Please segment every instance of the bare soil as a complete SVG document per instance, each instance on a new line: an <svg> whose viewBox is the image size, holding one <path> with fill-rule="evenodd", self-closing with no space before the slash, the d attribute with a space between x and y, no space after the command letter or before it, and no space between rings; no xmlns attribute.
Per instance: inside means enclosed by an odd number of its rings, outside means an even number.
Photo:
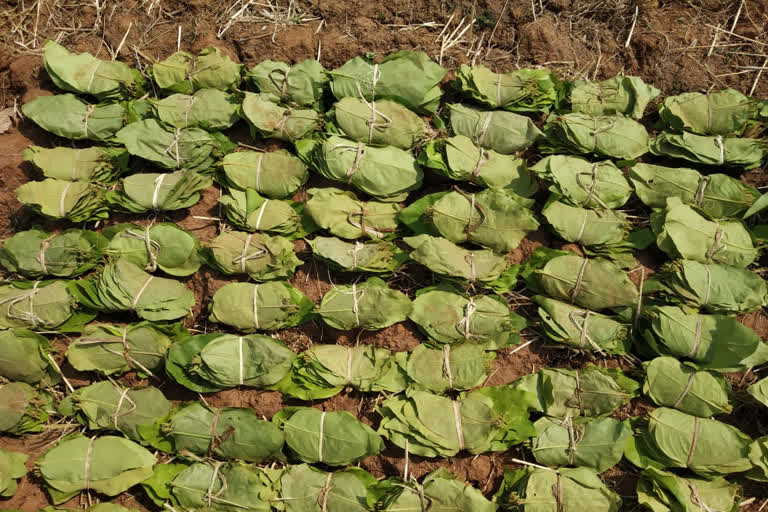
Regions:
<svg viewBox="0 0 768 512"><path fill-rule="evenodd" d="M604 79L620 73L638 75L668 94L730 87L762 97L768 97L768 77L756 68L766 66L768 7L764 0L700 0L676 1L646 0L531 0L391 0L385 3L362 0L273 0L266 2L183 0L97 0L93 2L65 2L61 0L0 0L0 110L56 92L42 65L41 48L46 38L56 39L73 51L89 51L103 58L117 58L143 70L155 59L164 59L179 47L192 52L214 45L249 67L266 58L295 62L316 57L331 70L353 57L373 51L378 57L400 49L424 50L448 67L476 63L501 71L530 66L548 67L567 79ZM0 240L36 225L52 230L70 227L38 218L16 200L14 189L39 175L21 159L21 150L32 144L51 146L72 143L47 133L18 116L0 140ZM532 328L522 334L527 346L500 352L488 385L505 384L545 366L582 367L589 358L549 346ZM407 322L376 332L343 332L312 323L282 332L278 335L298 351L314 343L369 343L399 351L411 349L424 338L413 324ZM432 460L410 457L408 470L417 478L439 467L448 467L458 476L490 495L496 488L504 468L517 466L511 459L531 459L523 446L507 453ZM279 393L237 388L203 396L211 405L249 407L268 418L287 403ZM207 321L206 307L215 290L233 280L205 268L183 282L196 294L197 305L186 325L204 333L218 329ZM210 188L198 205L167 217L207 241L217 235L218 223L194 217L218 217L218 188ZM316 301L333 285L325 265L313 261L304 241L295 245L303 264L290 282ZM338 396L311 404L326 410L346 410L375 426L377 398L347 390ZM57 423L43 434L0 438L1 447L30 453L28 467L68 429ZM38 478L30 471L13 498L0 501L0 509L19 509L31 512L50 504ZM622 496L627 510L635 508L636 469L624 462L601 476ZM391 446L382 454L364 459L360 465L378 477L404 473L405 463L402 450ZM743 404L729 419L752 437L768 433L767 409ZM508 256L511 263L525 262L536 247L549 246L579 252L578 246L564 245L544 230L532 234ZM432 279L419 265L411 265L389 278L389 284L411 295ZM767 487L745 481L745 511L762 510L768 498ZM157 384L172 400L196 400L199 396L167 380ZM138 488L112 501L141 510L153 510ZM762 310L741 319L764 339L768 338L768 317ZM536 320L524 289L508 298L517 312ZM475 20L456 44L442 49L440 35L459 34L459 21ZM755 186L768 189L768 179L762 167L744 174L741 179ZM640 414L652 406L639 398L616 413L619 418ZM637 255L648 276L657 268L660 256L651 252ZM755 371L729 376L738 392L757 378ZM241 142L268 148L273 143L252 140L242 126L229 135ZM76 386L89 384L92 375L79 374L66 364L62 368ZM122 378L126 384L147 384L131 374ZM105 224L127 221L129 216L116 216ZM68 340L59 338L55 345L64 352ZM333 275L334 284L353 278ZM315 177L309 186L328 184ZM625 365L620 361L604 361L607 366ZM76 499L64 506L78 508Z"/></svg>

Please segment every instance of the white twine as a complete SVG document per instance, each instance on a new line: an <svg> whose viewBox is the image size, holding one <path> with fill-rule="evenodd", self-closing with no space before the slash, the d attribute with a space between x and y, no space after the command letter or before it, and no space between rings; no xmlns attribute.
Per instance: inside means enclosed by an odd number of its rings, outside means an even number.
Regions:
<svg viewBox="0 0 768 512"><path fill-rule="evenodd" d="M457 433L459 447L459 451L463 451L465 446L464 441L464 436L460 412L460 405L458 401L452 401L455 422Z"/></svg>
<svg viewBox="0 0 768 512"><path fill-rule="evenodd" d="M712 279L710 265L706 264L705 266L707 275L706 288L705 293L705 297L702 305L707 305L710 299L711 289L711 285Z"/></svg>
<svg viewBox="0 0 768 512"><path fill-rule="evenodd" d="M238 356L239 372L239 385L242 386L244 382L243 373L243 365L244 367L243 358L243 338L241 335L238 339L238 352L239 358Z"/></svg>
<svg viewBox="0 0 768 512"><path fill-rule="evenodd" d="M577 237L576 236L575 242L579 242L581 239L584 233L587 221L589 211L588 209L584 209L584 215L582 224Z"/></svg>
<svg viewBox="0 0 768 512"><path fill-rule="evenodd" d="M95 109L95 105L88 105L83 121L84 121L84 137L88 139L88 123L90 115L94 112Z"/></svg>
<svg viewBox="0 0 768 512"><path fill-rule="evenodd" d="M697 321L695 331L695 335L693 347L687 356L687 358L692 359L695 357L700 345L701 340L702 328L702 324L703 318L701 315L697 315Z"/></svg>
<svg viewBox="0 0 768 512"><path fill-rule="evenodd" d="M501 107L501 88L503 75L498 73L498 77L496 83L496 97L497 107Z"/></svg>
<svg viewBox="0 0 768 512"><path fill-rule="evenodd" d="M48 271L46 261L45 253L49 246L51 241L56 235L53 235L41 241L40 249L38 254L38 258L37 258L41 268L41 272L44 274L48 274Z"/></svg>
<svg viewBox="0 0 768 512"><path fill-rule="evenodd" d="M476 143L481 146L483 142L490 124L493 113L493 111L489 111L484 122L480 134L477 136Z"/></svg>
<svg viewBox="0 0 768 512"><path fill-rule="evenodd" d="M260 329L258 311L258 289L259 285L254 283L253 294L253 316L255 327L255 329Z"/></svg>
<svg viewBox="0 0 768 512"><path fill-rule="evenodd" d="M359 306L357 294L356 284L353 282L352 287L353 309L355 316L356 326L360 326L359 313Z"/></svg>
<svg viewBox="0 0 768 512"><path fill-rule="evenodd" d="M262 166L262 161L265 154L266 153L260 153L258 158L256 170L256 190L260 192L261 192L260 185L260 181Z"/></svg>
<svg viewBox="0 0 768 512"><path fill-rule="evenodd" d="M242 252L239 257L240 261L241 272L246 273L246 262L247 264L246 255L252 238L252 234L248 234L245 241Z"/></svg>
<svg viewBox="0 0 768 512"><path fill-rule="evenodd" d="M470 297L469 300L464 309L464 315L462 319L457 323L456 327L459 332L466 338L470 338L472 336L471 329L471 318L473 314L477 311L477 306L475 302L473 297Z"/></svg>
<svg viewBox="0 0 768 512"><path fill-rule="evenodd" d="M76 181L77 175L77 166L82 149L76 149L72 168L71 181Z"/></svg>
<svg viewBox="0 0 768 512"><path fill-rule="evenodd" d="M356 240L354 248L347 252L347 254L352 256L352 268L355 269L357 268L358 253L364 248L364 244Z"/></svg>
<svg viewBox="0 0 768 512"><path fill-rule="evenodd" d="M448 379L449 389L453 389L453 377L451 368L450 357L450 344L446 344L443 348L443 369L444 373Z"/></svg>
<svg viewBox="0 0 768 512"><path fill-rule="evenodd" d="M207 505L210 509L212 502L213 498L218 496L224 490L223 487L215 497L212 493L218 474L220 467L225 463L221 462L216 462L214 466L214 470L212 474L208 489L203 497L207 500Z"/></svg>
<svg viewBox="0 0 768 512"><path fill-rule="evenodd" d="M476 269L474 259L474 254L473 252L469 252L465 257L465 261L470 265L470 282L474 282L476 279Z"/></svg>
<svg viewBox="0 0 768 512"><path fill-rule="evenodd" d="M269 199L265 199L259 211L254 229L258 231L260 229L260 225L266 206L269 201Z"/></svg>
<svg viewBox="0 0 768 512"><path fill-rule="evenodd" d="M158 208L159 191L164 179L165 179L166 174L160 174L154 181L155 185L152 200L152 206L153 210L157 210Z"/></svg>
<svg viewBox="0 0 768 512"><path fill-rule="evenodd" d="M352 378L352 367L353 351L353 347L347 347L347 355L346 378L346 384L351 384Z"/></svg>
<svg viewBox="0 0 768 512"><path fill-rule="evenodd" d="M135 310L139 300L141 296L151 281L155 276L149 275L130 304L130 309Z"/></svg>
<svg viewBox="0 0 768 512"><path fill-rule="evenodd" d="M722 136L718 134L714 139L715 144L719 147L719 158L718 165L723 165L725 160L725 148Z"/></svg>
<svg viewBox="0 0 768 512"><path fill-rule="evenodd" d="M93 436L89 441L87 448L86 455L84 463L84 478L83 476L84 484L84 490L90 490L90 468L92 449L96 436Z"/></svg>
<svg viewBox="0 0 768 512"><path fill-rule="evenodd" d="M96 59L95 61L95 65L90 76L89 81L85 90L89 93L91 92L91 88L95 78L97 72L102 63L101 59Z"/></svg>
<svg viewBox="0 0 768 512"><path fill-rule="evenodd" d="M318 449L318 462L322 462L323 458L323 448L324 428L324 424L326 413L327 412L323 411L320 418L319 434Z"/></svg>
<svg viewBox="0 0 768 512"><path fill-rule="evenodd" d="M67 182L62 192L59 203L59 217L66 217L65 203L66 195L73 182Z"/></svg>
<svg viewBox="0 0 768 512"><path fill-rule="evenodd" d="M130 414L132 412L137 408L136 404L126 395L130 390L130 388L123 388L121 391L118 402L117 403L115 412L113 416L113 422L115 430L119 430L118 423L118 418L124 415ZM122 414L120 410L122 406L123 401L127 399L131 405L130 409L123 413Z"/></svg>

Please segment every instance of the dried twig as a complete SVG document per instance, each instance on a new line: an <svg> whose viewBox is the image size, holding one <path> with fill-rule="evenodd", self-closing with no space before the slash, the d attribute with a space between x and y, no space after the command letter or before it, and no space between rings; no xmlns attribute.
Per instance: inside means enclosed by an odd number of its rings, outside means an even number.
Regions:
<svg viewBox="0 0 768 512"><path fill-rule="evenodd" d="M637 5L636 4L633 18L631 27L627 38L624 45L625 48L628 48L630 44L631 40L636 24L639 12L639 6Z"/></svg>

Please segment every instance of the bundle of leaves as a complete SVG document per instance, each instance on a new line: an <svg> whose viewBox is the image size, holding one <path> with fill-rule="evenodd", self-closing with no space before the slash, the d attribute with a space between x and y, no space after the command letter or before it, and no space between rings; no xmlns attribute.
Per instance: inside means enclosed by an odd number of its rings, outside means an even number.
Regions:
<svg viewBox="0 0 768 512"><path fill-rule="evenodd" d="M470 67L462 63L456 72L457 86L460 92L466 97L489 108L496 109L503 109L515 112L548 112L553 108L557 108L562 100L565 92L565 83L561 81L550 71L541 69L519 69L505 73L494 73L483 65L474 66Z"/></svg>
<svg viewBox="0 0 768 512"><path fill-rule="evenodd" d="M419 290L413 304L413 309L409 316L432 341L445 344L468 342L484 346L491 351L519 343L520 339L519 333L526 325L525 319L512 311L504 299L494 294L472 296L459 293L456 288L443 284L436 287L430 287Z"/></svg>
<svg viewBox="0 0 768 512"><path fill-rule="evenodd" d="M245 76L246 81L254 86L260 93L270 93L279 97L281 101L318 109L322 97L329 79L326 69L316 60L308 59L293 65L280 61L266 60L259 63L248 71Z"/></svg>
<svg viewBox="0 0 768 512"><path fill-rule="evenodd" d="M685 204L696 208L710 218L719 219L730 217L741 217L761 195L757 189L725 174L714 174L702 175L696 170L684 168L673 168L643 163L639 163L629 168L629 177L640 200L648 207L659 210L666 207L668 199L677 197Z"/></svg>
<svg viewBox="0 0 768 512"><path fill-rule="evenodd" d="M13 328L0 331L0 344L3 348L2 358L0 358L0 377L13 381L22 382L33 385L37 384L46 387L56 384L60 381L60 373L52 357L53 347L47 339L41 335L26 329L18 328Z"/></svg>
<svg viewBox="0 0 768 512"><path fill-rule="evenodd" d="M456 181L468 182L486 187L508 189L523 197L529 197L537 191L538 186L533 175L528 169L524 160L516 155L506 155L476 146L471 139L463 135L458 135L445 139L435 139L427 142L418 157L417 162L437 173Z"/></svg>
<svg viewBox="0 0 768 512"><path fill-rule="evenodd" d="M398 218L416 234L429 234L441 236L454 243L470 242L500 253L514 250L527 234L536 230L540 226L530 209L534 202L533 199L523 198L509 190L499 189L485 189L477 193L467 193L456 186L451 191L429 194L416 201L403 210Z"/></svg>
<svg viewBox="0 0 768 512"><path fill-rule="evenodd" d="M525 116L501 110L481 110L471 106L460 104L449 104L451 128L454 134L467 137L477 146L494 151L503 155L508 155L529 148L542 136L542 132L536 126L531 119Z"/></svg>
<svg viewBox="0 0 768 512"><path fill-rule="evenodd" d="M485 346L469 343L464 343L453 345L447 344L439 348L422 343L407 352L399 352L396 356L397 363L407 377L409 388L428 391L435 394L443 394L452 390L463 391L482 386L488 378L495 354L486 350Z"/></svg>
<svg viewBox="0 0 768 512"><path fill-rule="evenodd" d="M766 153L766 143L761 139L750 138L697 135L689 132L675 133L667 131L661 131L650 143L651 154L680 159L699 164L713 166L743 167L749 169L759 166Z"/></svg>
<svg viewBox="0 0 768 512"><path fill-rule="evenodd" d="M227 194L220 197L219 202L226 217L236 228L251 232L261 231L288 236L301 236L305 231L300 213L300 205L289 201L269 199L261 196L256 190L251 189L239 190L230 188Z"/></svg>
<svg viewBox="0 0 768 512"><path fill-rule="evenodd" d="M612 210L596 210L572 206L559 200L556 195L552 195L542 208L541 213L558 236L568 242L576 243L583 247L586 254L598 254L613 259L620 258L623 254L632 250L635 244L627 239L632 225L627 217L623 213ZM649 233L647 242L652 244L652 238ZM633 266L634 258L629 264Z"/></svg>
<svg viewBox="0 0 768 512"><path fill-rule="evenodd" d="M748 98L740 92L733 89L726 89L705 94L697 92L689 92L674 96L667 96L659 106L659 116L663 125L673 131L680 132L685 131L701 135L739 135L743 132L750 117L750 103Z"/></svg>
<svg viewBox="0 0 768 512"><path fill-rule="evenodd" d="M9 451L0 448L0 498L10 498L15 494L18 488L18 480L28 473L25 464L29 456L25 453Z"/></svg>
<svg viewBox="0 0 768 512"><path fill-rule="evenodd" d="M494 496L494 501L499 504L502 510L516 512L559 512L565 510L572 504L588 505L590 512L619 512L622 508L622 499L608 487L601 480L591 469L584 467L554 470L547 468L526 467L518 470L505 469L503 480L499 489Z"/></svg>
<svg viewBox="0 0 768 512"><path fill-rule="evenodd" d="M710 479L684 477L652 467L648 467L641 472L637 487L638 504L655 512L686 512L698 510L705 511L739 512L742 494L740 486L730 482L721 477Z"/></svg>
<svg viewBox="0 0 768 512"><path fill-rule="evenodd" d="M740 220L711 220L684 203L677 197L668 198L665 210L651 214L651 227L655 233L657 246L670 257L696 261L702 263L718 263L743 267L749 266L758 256L758 251L754 244L752 234Z"/></svg>
<svg viewBox="0 0 768 512"><path fill-rule="evenodd" d="M330 72L332 93L339 100L346 97L359 97L368 101L388 99L395 101L418 113L433 114L439 106L442 91L438 85L448 72L428 57L427 53L412 51L398 51L385 56L378 64L374 64L361 57L355 57L340 67ZM408 81L402 78L408 76Z"/></svg>
<svg viewBox="0 0 768 512"><path fill-rule="evenodd" d="M535 400L534 395L506 386L481 388L477 391L462 395L456 400L422 391L414 390L388 398L381 403L379 411L382 417L378 432L394 444L414 454L426 457L451 457L464 450L474 454L506 450L534 435L535 431L528 418L528 411Z"/></svg>
<svg viewBox="0 0 768 512"><path fill-rule="evenodd" d="M45 483L45 488L54 504L60 504L77 495L82 491L92 491L109 496L116 496L152 475L152 468L156 462L154 455L143 447L123 437L107 436L89 438L79 433L75 433L62 438L57 445L46 452L35 462Z"/></svg>
<svg viewBox="0 0 768 512"><path fill-rule="evenodd" d="M622 115L591 115L579 113L571 113L560 115L550 115L544 128L545 139L539 144L539 150L552 154L557 152L603 156L618 159L632 160L648 152L650 140L645 127L637 121Z"/></svg>
<svg viewBox="0 0 768 512"><path fill-rule="evenodd" d="M733 409L730 404L731 388L729 382L719 373L708 371L698 371L694 368L679 361L672 357L658 357L649 362L644 363L645 379L643 386L643 393L650 397L658 406L674 408L688 414L703 417L708 417L721 414L729 414Z"/></svg>
<svg viewBox="0 0 768 512"><path fill-rule="evenodd" d="M290 457L306 463L321 463L331 466L341 466L350 465L366 456L378 454L384 449L384 443L381 437L368 426L360 422L351 413L344 411L327 412L309 407L286 407L277 412L271 420L284 432L287 451Z"/></svg>
<svg viewBox="0 0 768 512"><path fill-rule="evenodd" d="M637 289L624 271L611 261L601 258L586 258L573 254L552 257L542 268L535 270L533 277L545 292L550 296L593 311L632 305L638 300L639 294Z"/></svg>
<svg viewBox="0 0 768 512"><path fill-rule="evenodd" d="M423 180L423 172L412 155L408 151L392 146L374 146L332 135L324 141L304 140L297 143L297 150L301 158L321 175L333 181L349 184L358 190L380 201L393 202L400 202L405 200L409 192L419 188Z"/></svg>
<svg viewBox="0 0 768 512"><path fill-rule="evenodd" d="M126 116L126 110L122 103L110 103L90 104L71 94L61 94L50 96L40 96L22 105L22 113L45 130L62 137L77 140L89 139L97 141L104 141L113 138L124 125Z"/></svg>
<svg viewBox="0 0 768 512"><path fill-rule="evenodd" d="M95 310L107 312L133 311L144 320L157 321L178 319L188 315L195 303L194 294L180 282L172 279L160 278L146 272L133 263L123 258L108 262L100 273L91 275L84 279L70 282L70 289L80 303Z"/></svg>
<svg viewBox="0 0 768 512"><path fill-rule="evenodd" d="M405 389L406 381L396 362L395 356L390 350L369 345L360 345L351 347L334 344L330 345L314 345L300 354L292 363L291 371L272 388L280 391L284 394L304 400L322 399L338 394L347 386L362 392L398 392Z"/></svg>
<svg viewBox="0 0 768 512"><path fill-rule="evenodd" d="M411 259L427 267L431 272L445 277L468 281L473 284L479 284L496 289L503 286L504 278L511 270L505 257L486 249L469 250L455 244L445 238L432 236L428 234L402 238L402 241L414 249L409 255Z"/></svg>
<svg viewBox="0 0 768 512"><path fill-rule="evenodd" d="M621 421L611 418L572 418L567 416L562 420L544 417L534 423L538 435L532 441L531 450L537 462L542 465L560 467L565 466L589 468L597 473L601 473L616 465L622 459L627 441L632 435L632 430L627 420Z"/></svg>
<svg viewBox="0 0 768 512"><path fill-rule="evenodd" d="M632 346L629 334L629 326L608 316L577 307L571 304L540 295L535 295L532 300L538 305L538 313L542 322L541 330L549 339L575 349L606 354L627 354Z"/></svg>
<svg viewBox="0 0 768 512"><path fill-rule="evenodd" d="M22 153L22 157L43 173L46 178L69 181L81 181L95 183L112 183L121 175L127 172L128 166L129 154L125 148L92 146L87 148L77 148L63 147L45 148L33 145L25 149Z"/></svg>
<svg viewBox="0 0 768 512"><path fill-rule="evenodd" d="M325 323L336 329L347 330L358 328L369 330L381 329L405 320L411 312L412 304L409 298L400 291L388 288L386 282L377 277L371 277L359 284L343 285L336 285L324 295L316 311Z"/></svg>
<svg viewBox="0 0 768 512"><path fill-rule="evenodd" d="M122 326L96 323L85 326L82 336L70 343L66 355L68 361L77 371L94 371L104 375L118 375L135 369L141 375L154 376L164 363L166 353L171 345L172 339L182 335L186 332L180 324L173 324L166 326L157 325L149 322L141 322Z"/></svg>
<svg viewBox="0 0 768 512"><path fill-rule="evenodd" d="M272 423L259 417L254 411L248 408L230 407L219 408L211 407L199 402L184 402L168 416L159 420L155 425L145 425L138 428L141 436L154 447L170 453L179 453L183 455L212 456L225 459L236 459L254 463L283 459L282 450L284 439L282 432Z"/></svg>
<svg viewBox="0 0 768 512"><path fill-rule="evenodd" d="M229 187L242 190L252 189L260 195L272 199L283 199L292 197L297 190L306 183L309 173L306 165L297 157L288 151L283 149L273 151L261 152L245 150L227 154L222 160L221 164L224 180Z"/></svg>
<svg viewBox="0 0 768 512"><path fill-rule="evenodd" d="M751 271L743 268L713 263L704 263L688 260L677 260L662 267L661 271L654 279L653 284L658 287L666 300L670 302L681 302L696 309L700 308L712 313L746 313L758 309L764 305L768 296L768 286L763 278Z"/></svg>
<svg viewBox="0 0 768 512"><path fill-rule="evenodd" d="M92 312L79 308L69 286L71 282L60 280L51 281L7 281L0 286L0 328L25 328L36 330L67 332L79 332L83 326L95 316Z"/></svg>
<svg viewBox="0 0 768 512"><path fill-rule="evenodd" d="M555 194L562 197L562 201L578 207L604 210L621 207L626 204L633 192L632 187L620 169L612 162L608 160L592 163L580 157L564 155L551 155L537 162L531 169L543 179L550 182L549 190Z"/></svg>
<svg viewBox="0 0 768 512"><path fill-rule="evenodd" d="M78 388L59 403L59 412L65 416L73 416L90 430L116 431L137 442L144 442L140 433L141 429L150 427L156 422L170 413L172 405L158 388L151 386L140 388L127 388L113 381L100 381L89 386Z"/></svg>
<svg viewBox="0 0 768 512"><path fill-rule="evenodd" d="M616 76L600 82L593 82L585 80L577 80L572 83L569 96L571 111L596 116L621 114L634 119L642 118L647 105L662 92L651 85L645 83L639 77L631 76Z"/></svg>
<svg viewBox="0 0 768 512"><path fill-rule="evenodd" d="M283 280L258 284L248 283L230 283L223 286L215 292L209 305L210 321L227 325L244 332L282 330L305 322L315 305L300 291Z"/></svg>
<svg viewBox="0 0 768 512"><path fill-rule="evenodd" d="M151 224L141 227L130 224L122 224L111 226L103 231L110 239L105 252L112 257L123 259L128 261L151 273L159 269L172 276L187 276L195 273L201 267L201 261L199 257L199 240L197 236L180 228L174 223L165 222L156 224Z"/></svg>
<svg viewBox="0 0 768 512"><path fill-rule="evenodd" d="M0 385L0 432L16 435L27 433L44 431L46 423L51 415L55 415L54 401L52 396L46 392L34 388L28 384L21 382L10 382Z"/></svg>
<svg viewBox="0 0 768 512"><path fill-rule="evenodd" d="M347 137L355 141L377 146L389 146L405 150L409 149L418 143L423 137L427 129L425 122L416 114L397 102L390 100L370 101L357 97L345 97L336 102L327 116L335 121L334 127Z"/></svg>
<svg viewBox="0 0 768 512"><path fill-rule="evenodd" d="M641 418L635 421L635 437L628 439L625 455L630 462L639 468L686 468L706 478L713 478L720 475L747 471L753 467L749 457L751 439L735 427L715 420L689 415L674 409L661 407L647 413L647 417Z"/></svg>
<svg viewBox="0 0 768 512"><path fill-rule="evenodd" d="M293 243L288 239L279 235L271 236L261 233L250 233L235 231L223 231L217 237L207 243L202 255L207 264L228 275L248 275L251 279L260 282L276 279L287 279L293 276L295 269L303 263L295 254Z"/></svg>
<svg viewBox="0 0 768 512"><path fill-rule="evenodd" d="M105 197L105 190L101 186L85 182L74 182L48 178L41 181L29 181L18 187L15 191L18 200L43 217L56 220L67 219L76 223L98 220L107 218L109 213Z"/></svg>
<svg viewBox="0 0 768 512"><path fill-rule="evenodd" d="M353 243L347 242L335 237L326 237L318 236L308 241L313 253L313 257L319 259L335 270L374 273L389 273L400 267L408 260L408 254L392 243L387 241L365 243L357 241Z"/></svg>
<svg viewBox="0 0 768 512"><path fill-rule="evenodd" d="M207 88L198 90L193 94L173 94L160 100L150 100L154 115L165 125L178 129L182 129L198 127L210 131L223 130L229 128L239 120L239 110L240 104L234 95L220 90ZM180 143L184 140L180 136Z"/></svg>
<svg viewBox="0 0 768 512"><path fill-rule="evenodd" d="M18 273L28 278L37 278L45 276L66 277L75 277L91 269L100 262L108 240L99 233L86 230L72 229L50 234L38 229L33 229L16 233L5 241L0 249L0 264L10 272Z"/></svg>
<svg viewBox="0 0 768 512"><path fill-rule="evenodd" d="M697 368L715 370L723 372L738 371L768 361L768 350L754 331L742 324L733 316L688 313L683 309L673 306L652 306L643 309L644 328L642 334L648 348L659 355L685 359L694 363Z"/></svg>
<svg viewBox="0 0 768 512"><path fill-rule="evenodd" d="M282 341L268 336L255 334L244 336L216 333L183 337L174 343L168 352L166 360L166 372L180 384L196 392L214 392L228 387L247 386L266 388L276 384L287 375L296 356Z"/></svg>
<svg viewBox="0 0 768 512"><path fill-rule="evenodd" d="M119 210L131 213L145 213L151 211L172 211L186 208L195 204L201 199L201 191L211 186L212 182L211 178L189 170L182 170L169 173L137 173L119 181L117 188L107 192L107 199L111 206Z"/></svg>
<svg viewBox="0 0 768 512"><path fill-rule="evenodd" d="M455 477L447 468L440 468L426 475L420 484L413 476L409 482L396 477L389 478L379 482L369 493L368 503L371 510L379 510L383 512L392 512L404 510L419 510L444 511L453 509L477 512L495 512L498 507L483 496L482 492Z"/></svg>
<svg viewBox="0 0 768 512"><path fill-rule="evenodd" d="M150 118L128 124L115 135L115 141L125 145L131 155L140 157L161 167L171 170L185 169L191 171L203 172L209 169L221 155L228 153L233 144L227 137L219 133L211 133L197 126L187 127L175 127Z"/></svg>
<svg viewBox="0 0 768 512"><path fill-rule="evenodd" d="M218 48L209 47L202 50L196 55L181 51L177 51L165 60L156 62L151 66L150 73L156 84L165 91L186 94L191 94L198 90L208 88L228 91L236 89L240 82L241 65L236 63L227 56L222 54Z"/></svg>
<svg viewBox="0 0 768 512"><path fill-rule="evenodd" d="M281 470L270 470L239 462L200 461L189 465L176 463L155 465L153 476L140 483L148 495L159 508L164 505L171 506L176 510L190 512L236 512L245 510L249 512L268 512L272 510L270 503L277 495L272 489L271 478L279 476Z"/></svg>
<svg viewBox="0 0 768 512"><path fill-rule="evenodd" d="M287 466L280 475L274 486L279 489L279 497L276 501L285 507L285 512L322 512L326 511L355 512L369 512L373 509L367 505L367 501L370 491L376 483L376 479L369 473L358 467L349 467L333 472L327 472L306 464Z"/></svg>
<svg viewBox="0 0 768 512"><path fill-rule="evenodd" d="M551 368L542 369L535 373L524 376L512 384L513 388L535 394L537 398L534 409L553 418L606 416L627 403L638 394L640 384L627 377L618 369L608 369L589 364L582 370Z"/></svg>
<svg viewBox="0 0 768 512"><path fill-rule="evenodd" d="M281 105L279 96L269 93L257 94L246 92L241 105L240 115L248 122L252 138L272 138L289 142L293 142L311 135L319 130L322 124L322 118L319 113L311 109L294 108Z"/></svg>
<svg viewBox="0 0 768 512"><path fill-rule="evenodd" d="M59 88L76 93L94 95L99 101L110 100L119 100L140 96L145 92L146 84L140 72L131 68L122 62L114 60L108 61L99 59L88 53L73 54L64 47L52 40L46 40L43 56L45 69L53 82Z"/></svg>
<svg viewBox="0 0 768 512"><path fill-rule="evenodd" d="M309 199L306 204L305 212L319 228L327 230L333 235L346 239L354 239L365 237L376 239L386 238L390 236L397 230L398 224L397 216L403 207L395 203L388 203L373 201L360 201L353 192L345 191L329 187L308 189L307 194Z"/></svg>

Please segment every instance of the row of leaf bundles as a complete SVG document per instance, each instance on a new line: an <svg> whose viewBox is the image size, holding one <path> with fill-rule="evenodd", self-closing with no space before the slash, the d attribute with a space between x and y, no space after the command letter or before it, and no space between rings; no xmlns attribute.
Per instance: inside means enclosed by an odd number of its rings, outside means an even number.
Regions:
<svg viewBox="0 0 768 512"><path fill-rule="evenodd" d="M275 281L258 284L250 283L228 283L215 292L209 307L211 321L231 326L242 332L273 331L291 327L307 321L313 312L331 327L341 330L356 329L375 330L382 329L409 318L434 342L448 344L469 341L494 350L518 343L520 330L525 327L525 320L510 310L506 302L494 295L465 296L454 286L445 284L420 290L413 302L401 292L389 288L381 278L372 277L363 282L336 286L327 292L317 306L287 282Z"/></svg>
<svg viewBox="0 0 768 512"><path fill-rule="evenodd" d="M219 333L182 338L173 345L167 355L166 371L178 383L196 392L213 392L237 386L247 386L278 390L287 395L306 400L327 398L337 394L348 386L362 392L399 392L407 389L418 389L441 393L451 390L467 390L480 385L487 379L494 356L485 346L467 343L437 347L424 343L407 352L394 353L386 349L367 346L316 345L297 355L278 340L264 335L239 336Z"/></svg>
<svg viewBox="0 0 768 512"><path fill-rule="evenodd" d="M170 211L186 208L198 202L202 196L199 192L213 184L211 178L191 171L176 171L171 173L143 173L135 174L119 180L116 187L107 190L103 185L90 183L83 181L69 181L51 178L40 181L27 182L16 189L16 195L20 202L28 206L44 217L57 220L65 218L73 222L84 222L108 218L110 208L131 213L143 213L151 211Z"/></svg>
<svg viewBox="0 0 768 512"><path fill-rule="evenodd" d="M360 467L350 467L330 472L305 464L291 465L277 470L235 462L198 461L187 464L177 463L156 465L154 476L141 484L149 497L159 506L165 503L180 511L203 511L237 512L244 509L257 512L268 512L276 509L288 512L313 512L334 511L365 512L377 511L418 510L422 506L435 510L457 509L478 512L495 512L498 506L482 496L481 492L456 478L444 467L425 476L420 483L415 479L406 482L397 477L379 481Z"/></svg>

